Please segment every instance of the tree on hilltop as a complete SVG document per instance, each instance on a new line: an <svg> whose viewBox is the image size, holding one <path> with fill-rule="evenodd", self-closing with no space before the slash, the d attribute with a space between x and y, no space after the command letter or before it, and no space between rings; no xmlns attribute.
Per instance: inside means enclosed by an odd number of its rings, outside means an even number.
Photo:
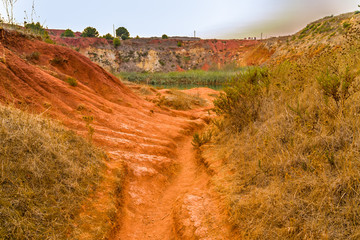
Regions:
<svg viewBox="0 0 360 240"><path fill-rule="evenodd" d="M108 40L112 40L115 38L109 33L108 33L101 38L104 38Z"/></svg>
<svg viewBox="0 0 360 240"><path fill-rule="evenodd" d="M124 27L120 27L116 29L116 35L117 37L121 37L121 39L125 40L130 38L130 34L126 28Z"/></svg>
<svg viewBox="0 0 360 240"><path fill-rule="evenodd" d="M98 37L99 35L98 30L97 32L96 28L90 27L88 27L84 29L81 35L81 37Z"/></svg>
<svg viewBox="0 0 360 240"><path fill-rule="evenodd" d="M75 37L75 36L74 32L70 29L66 29L61 35L61 37Z"/></svg>

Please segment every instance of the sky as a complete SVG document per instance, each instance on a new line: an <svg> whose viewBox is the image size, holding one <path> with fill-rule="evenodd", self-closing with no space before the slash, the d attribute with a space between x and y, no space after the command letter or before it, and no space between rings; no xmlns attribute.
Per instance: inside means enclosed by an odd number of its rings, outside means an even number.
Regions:
<svg viewBox="0 0 360 240"><path fill-rule="evenodd" d="M176 0L101 0L62 0L58 1L48 0L34 0L36 14L33 19L51 29L65 29L69 28L75 31L80 31L89 26L95 27L101 35L108 33L113 33L113 26L118 27L122 26L128 29L131 36L150 37L165 34L169 36L193 36L196 30L196 37L207 38L231 38L260 37L261 33L266 37L294 34L310 22L329 15L335 15L360 9L358 5L360 0ZM27 15L28 23L31 19L32 6L33 0L17 0L14 9L14 15L17 23L23 23ZM0 16L5 17L4 6L0 2Z"/></svg>

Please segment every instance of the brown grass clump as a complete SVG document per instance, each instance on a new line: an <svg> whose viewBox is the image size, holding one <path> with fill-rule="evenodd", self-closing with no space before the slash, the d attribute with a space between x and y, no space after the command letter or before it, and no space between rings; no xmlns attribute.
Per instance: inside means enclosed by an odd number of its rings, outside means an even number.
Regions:
<svg viewBox="0 0 360 240"><path fill-rule="evenodd" d="M270 66L266 75L258 74L265 70L257 69L233 79L225 93L215 101L215 110L222 120L213 120L213 144L204 153L216 173L214 180L220 193L226 196L230 220L241 239L360 239L360 233L360 117L360 104L359 82L360 59L359 42L353 41L338 52L326 50L318 57L311 59L302 58L296 62L285 62L276 66Z"/></svg>
<svg viewBox="0 0 360 240"><path fill-rule="evenodd" d="M0 106L0 161L1 165L0 184L0 239L69 239L75 227L74 220L79 213L81 204L94 189L101 179L100 173L103 166L102 162L105 155L83 139L53 122L8 107Z"/></svg>
<svg viewBox="0 0 360 240"><path fill-rule="evenodd" d="M206 101L198 96L199 95L193 95L184 93L178 90L173 89L167 91L168 96L162 96L159 92L157 96L153 101L155 103L159 106L163 106L171 108L178 110L187 110L195 108L195 107L204 106L206 105Z"/></svg>

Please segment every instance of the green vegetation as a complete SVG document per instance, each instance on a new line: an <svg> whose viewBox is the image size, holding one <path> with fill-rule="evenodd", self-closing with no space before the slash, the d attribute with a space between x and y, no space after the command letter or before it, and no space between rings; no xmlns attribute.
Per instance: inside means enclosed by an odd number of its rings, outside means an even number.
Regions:
<svg viewBox="0 0 360 240"><path fill-rule="evenodd" d="M269 84L268 73L266 69L254 68L249 68L249 69L240 73L235 76L226 84L227 86L217 99L214 102L214 111L219 115L223 115L230 119L234 119L231 123L233 128L237 131L240 131L250 123L256 121L259 117L261 106L261 99L265 90L266 90Z"/></svg>
<svg viewBox="0 0 360 240"><path fill-rule="evenodd" d="M79 84L78 83L76 79L72 77L68 77L66 80L67 83L71 86L75 87Z"/></svg>
<svg viewBox="0 0 360 240"><path fill-rule="evenodd" d="M121 42L119 38L114 38L113 40L113 44L115 48L116 48L121 45Z"/></svg>
<svg viewBox="0 0 360 240"><path fill-rule="evenodd" d="M165 34L163 34L162 37L162 39L168 39L168 36Z"/></svg>
<svg viewBox="0 0 360 240"><path fill-rule="evenodd" d="M25 28L31 32L32 33L36 35L37 35L41 36L42 40L46 42L47 43L54 44L55 42L51 40L49 35L48 33L42 25L38 22L36 23L30 23L25 25Z"/></svg>
<svg viewBox="0 0 360 240"><path fill-rule="evenodd" d="M203 134L195 133L193 136L193 138L191 144L193 145L194 149L198 149L205 144L209 143L211 140L212 136L212 132L210 131L208 131Z"/></svg>
<svg viewBox="0 0 360 240"><path fill-rule="evenodd" d="M344 22L343 24L343 28L346 29L347 29L352 25L348 22Z"/></svg>
<svg viewBox="0 0 360 240"><path fill-rule="evenodd" d="M124 27L120 27L116 29L116 36L121 38L123 40L129 39L130 38L130 34L126 28Z"/></svg>
<svg viewBox="0 0 360 240"><path fill-rule="evenodd" d="M212 71L194 70L182 72L156 73L148 73L126 72L121 72L118 76L125 80L132 82L145 84L160 85L202 85L216 86L223 85L230 78L236 75L240 71L243 69L238 69L238 71Z"/></svg>
<svg viewBox="0 0 360 240"><path fill-rule="evenodd" d="M108 40L112 40L115 38L109 33L108 33L101 38L104 38Z"/></svg>
<svg viewBox="0 0 360 240"><path fill-rule="evenodd" d="M97 32L96 28L90 27L88 27L84 29L81 35L81 37L98 37L99 35L98 30Z"/></svg>
<svg viewBox="0 0 360 240"><path fill-rule="evenodd" d="M102 162L105 155L76 134L63 128L54 122L7 107L0 106L0 160L1 164L0 181L0 239L72 239L72 231L76 228L74 220L81 210L81 205L102 178L99 173L104 166Z"/></svg>
<svg viewBox="0 0 360 240"><path fill-rule="evenodd" d="M178 41L177 44L178 47L182 47L182 42L180 41Z"/></svg>
<svg viewBox="0 0 360 240"><path fill-rule="evenodd" d="M214 109L218 116L209 126L213 134L210 145L201 148L204 156L209 156L207 164L208 168L216 167L216 174L213 179L217 189L224 196L229 217L240 239L360 239L360 208L359 204L360 192L360 153L358 149L360 142L360 76L360 38L354 33L340 49L325 48L320 54L311 58L304 56L296 60L288 61L262 68L255 68L245 71L231 79L224 91L216 100ZM200 136L194 138L194 145L203 145Z"/></svg>
<svg viewBox="0 0 360 240"><path fill-rule="evenodd" d="M61 37L75 37L75 36L74 32L70 29L66 29L61 35Z"/></svg>

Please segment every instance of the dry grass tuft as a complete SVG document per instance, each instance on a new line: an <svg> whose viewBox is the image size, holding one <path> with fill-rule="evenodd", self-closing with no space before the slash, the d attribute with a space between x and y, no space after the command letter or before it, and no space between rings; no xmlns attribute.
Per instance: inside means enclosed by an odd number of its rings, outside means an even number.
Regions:
<svg viewBox="0 0 360 240"><path fill-rule="evenodd" d="M196 107L205 106L207 101L201 98L197 95L186 94L178 90L173 89L168 91L167 92L168 96L162 96L159 92L157 96L153 101L155 103L159 106L163 106L171 108L178 110L188 110L192 109Z"/></svg>
<svg viewBox="0 0 360 240"><path fill-rule="evenodd" d="M79 213L81 204L85 199L95 188L101 179L100 173L103 166L102 162L105 155L83 139L53 122L8 107L0 106L0 160L1 164L0 187L0 239L69 239L75 227L74 220Z"/></svg>

